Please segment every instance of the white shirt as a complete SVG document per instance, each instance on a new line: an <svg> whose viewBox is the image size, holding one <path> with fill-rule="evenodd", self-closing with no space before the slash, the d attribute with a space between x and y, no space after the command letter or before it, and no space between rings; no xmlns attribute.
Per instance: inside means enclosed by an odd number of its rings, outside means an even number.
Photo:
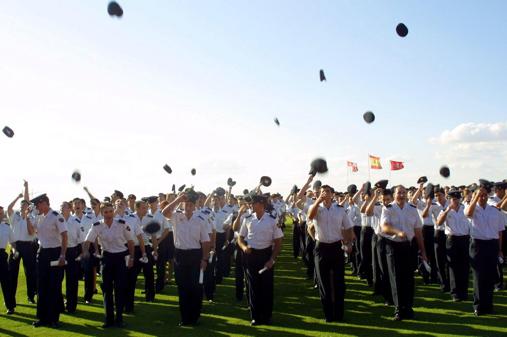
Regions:
<svg viewBox="0 0 507 337"><path fill-rule="evenodd" d="M470 223L469 219L465 216L464 211L464 207L465 206L461 205L457 212L453 209L450 210L446 217L446 219L443 224L445 228L445 235L461 236L470 235ZM445 213L443 209L440 214Z"/></svg>
<svg viewBox="0 0 507 337"><path fill-rule="evenodd" d="M104 251L111 253L118 253L125 252L127 249L126 245L128 241L133 240L132 230L128 224L123 219L114 219L110 227L105 224L103 220L95 223L87 234L85 240L89 242L94 242L98 238Z"/></svg>
<svg viewBox="0 0 507 337"><path fill-rule="evenodd" d="M12 232L11 228L8 223L2 222L0 224L0 249L6 249L8 243L10 243L14 242L13 232Z"/></svg>
<svg viewBox="0 0 507 337"><path fill-rule="evenodd" d="M324 243L333 243L343 239L342 230L346 230L352 228L353 224L343 207L336 204L332 204L329 209L322 205L318 207L317 213L314 219L315 231L315 240Z"/></svg>
<svg viewBox="0 0 507 337"><path fill-rule="evenodd" d="M348 210L348 214L353 226L361 226L361 218L360 207L354 204L353 205L349 205Z"/></svg>
<svg viewBox="0 0 507 337"><path fill-rule="evenodd" d="M230 213L231 212L228 211L233 209L227 205L224 206L224 207L219 210L214 212L214 219L216 231L218 233L223 233L225 232L223 227L224 227L225 220L226 220Z"/></svg>
<svg viewBox="0 0 507 337"><path fill-rule="evenodd" d="M201 242L209 242L210 240L206 221L204 217L196 212L193 213L190 219L181 211L176 211L171 215L171 220L173 224L173 231L175 248L184 250L195 249L201 249Z"/></svg>
<svg viewBox="0 0 507 337"><path fill-rule="evenodd" d="M36 237L36 234L30 235L28 234L28 230L27 223L26 219L23 219L19 211L15 211L12 215L13 216L8 218L10 223L14 241L34 241ZM34 218L31 218L31 222L34 223Z"/></svg>
<svg viewBox="0 0 507 337"><path fill-rule="evenodd" d="M115 220L121 220L125 221L127 225L128 225L131 232L132 238L133 241L135 246L139 246L140 245L139 241L138 236L143 234L141 219L140 220L136 213L132 214L128 214L130 215L125 214L122 216L117 216L116 215ZM147 244L146 242L143 243Z"/></svg>
<svg viewBox="0 0 507 337"><path fill-rule="evenodd" d="M492 206L496 206L501 200L498 196L494 195L488 198L488 204ZM504 224L507 228L507 212L501 210L501 212L503 216L504 222ZM503 239L507 239L507 238L505 238Z"/></svg>
<svg viewBox="0 0 507 337"><path fill-rule="evenodd" d="M381 224L388 223L397 230L402 231L406 234L406 238L402 239L395 235L390 235L381 231L380 235L393 241L400 242L407 241L411 241L415 235L415 229L422 228L422 223L416 207L413 204L405 203L402 209L395 201L387 207L384 207L381 217Z"/></svg>
<svg viewBox="0 0 507 337"><path fill-rule="evenodd" d="M83 225L85 236L91 228L95 222L97 222L101 220L101 218L94 221L95 216L92 214L82 214L81 217L76 216L78 215L73 215L80 223L82 227Z"/></svg>
<svg viewBox="0 0 507 337"><path fill-rule="evenodd" d="M85 237L85 229L82 225L80 220L78 218L71 215L66 221L65 223L67 227L68 243L68 248L72 248L77 246L83 242Z"/></svg>
<svg viewBox="0 0 507 337"><path fill-rule="evenodd" d="M164 231L166 229L167 229L172 232L172 224L164 217L159 209L158 209L154 212L152 212L149 208L148 213L148 214L153 216L152 221L156 221L160 225L160 229L156 234L157 239L159 239Z"/></svg>
<svg viewBox="0 0 507 337"><path fill-rule="evenodd" d="M244 218L239 234L241 236L247 241L248 245L254 249L265 249L271 247L275 239L283 238L283 233L276 223L276 218L266 212L265 212L262 217L258 220L256 213L254 213Z"/></svg>
<svg viewBox="0 0 507 337"><path fill-rule="evenodd" d="M473 216L471 219L471 229L470 234L472 238L482 240L499 239L499 232L504 230L503 217L501 211L495 207L487 204L485 208L482 208L477 202L474 212Z"/></svg>
<svg viewBox="0 0 507 337"><path fill-rule="evenodd" d="M383 203L379 203L374 206L373 212L373 216L370 218L370 222L375 234L379 235L381 231L381 227L380 224L382 212L384 208Z"/></svg>
<svg viewBox="0 0 507 337"><path fill-rule="evenodd" d="M61 247L61 234L67 231L67 227L65 223L65 219L57 212L49 209L48 213L44 216L45 215L38 215L33 224L37 231L37 234L41 248L54 248Z"/></svg>

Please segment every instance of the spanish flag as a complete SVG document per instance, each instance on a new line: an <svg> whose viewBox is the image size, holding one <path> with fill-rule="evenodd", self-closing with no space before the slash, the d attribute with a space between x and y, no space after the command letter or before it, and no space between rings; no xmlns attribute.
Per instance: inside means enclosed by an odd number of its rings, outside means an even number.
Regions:
<svg viewBox="0 0 507 337"><path fill-rule="evenodd" d="M380 157L376 157L376 156L369 155L369 157L370 165L371 169L382 169L382 167L380 161Z"/></svg>

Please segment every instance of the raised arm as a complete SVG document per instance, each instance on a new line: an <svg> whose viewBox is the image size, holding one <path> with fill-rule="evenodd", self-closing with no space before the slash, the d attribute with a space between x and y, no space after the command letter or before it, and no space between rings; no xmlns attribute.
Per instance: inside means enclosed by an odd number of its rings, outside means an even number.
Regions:
<svg viewBox="0 0 507 337"><path fill-rule="evenodd" d="M174 210L179 204L185 200L185 196L183 192L181 192L173 201L162 210L162 212L161 212L163 216L170 219Z"/></svg>
<svg viewBox="0 0 507 337"><path fill-rule="evenodd" d="M28 183L25 179L24 182L24 192L23 196L25 201L29 202L30 201L29 192Z"/></svg>
<svg viewBox="0 0 507 337"><path fill-rule="evenodd" d="M308 216L309 220L311 220L315 219L316 216L319 208L320 203L324 200L323 199L322 193L317 199L310 207L308 212Z"/></svg>
<svg viewBox="0 0 507 337"><path fill-rule="evenodd" d="M88 188L86 186L84 187L83 188L83 189L87 194L88 195L90 200L93 199L97 199L96 197L92 195Z"/></svg>
<svg viewBox="0 0 507 337"><path fill-rule="evenodd" d="M482 188L481 189L476 191L473 196L471 201L467 207L466 207L464 212L467 217L469 218L473 218L474 212L481 193L483 193ZM484 193L486 193L485 190Z"/></svg>
<svg viewBox="0 0 507 337"><path fill-rule="evenodd" d="M419 187L415 193L410 201L412 204L417 205L417 201L422 194L423 189L424 185L424 183L421 183L419 186Z"/></svg>
<svg viewBox="0 0 507 337"><path fill-rule="evenodd" d="M364 213L368 216L372 216L374 211L374 207L381 193L381 191L380 189L376 189L374 193L374 196L369 202ZM366 205L366 202L365 203Z"/></svg>
<svg viewBox="0 0 507 337"><path fill-rule="evenodd" d="M11 218L14 212L14 207L17 201L23 197L23 194L19 194L8 206L7 213L8 217Z"/></svg>

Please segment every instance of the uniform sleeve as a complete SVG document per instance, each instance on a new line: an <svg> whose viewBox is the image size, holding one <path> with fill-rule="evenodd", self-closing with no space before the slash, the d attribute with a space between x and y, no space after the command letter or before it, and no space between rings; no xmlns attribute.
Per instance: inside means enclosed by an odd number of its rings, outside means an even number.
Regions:
<svg viewBox="0 0 507 337"><path fill-rule="evenodd" d="M67 232L68 230L65 220L62 216L57 216L55 220L56 221L56 225L60 234L64 233L62 232Z"/></svg>
<svg viewBox="0 0 507 337"><path fill-rule="evenodd" d="M96 227L99 227L97 226L92 225L92 226L88 232L85 237L85 241L92 242L94 242L96 239L98 235L98 231Z"/></svg>
<svg viewBox="0 0 507 337"><path fill-rule="evenodd" d="M85 229L83 225L79 225L81 226L78 226L78 243L83 243L85 240Z"/></svg>
<svg viewBox="0 0 507 337"><path fill-rule="evenodd" d="M229 214L224 222L224 225L231 225L233 216L233 213L232 213L230 214Z"/></svg>
<svg viewBox="0 0 507 337"><path fill-rule="evenodd" d="M280 227L278 227L276 221L273 221L273 240L275 240L283 237L284 236L282 231Z"/></svg>
<svg viewBox="0 0 507 337"><path fill-rule="evenodd" d="M8 242L12 244L13 243L15 242L14 233L10 226L9 227L9 233Z"/></svg>
<svg viewBox="0 0 507 337"><path fill-rule="evenodd" d="M380 222L380 224L381 226L386 223L392 225L391 218L391 212L392 212L389 208L385 207L384 207L382 211Z"/></svg>
<svg viewBox="0 0 507 337"><path fill-rule="evenodd" d="M414 209L414 217L415 219L414 228L422 228L422 222L421 218L418 213L416 209ZM435 220L436 222L436 219Z"/></svg>
<svg viewBox="0 0 507 337"><path fill-rule="evenodd" d="M132 232L132 230L129 225L125 224L124 227L123 231L122 231L124 239L128 242L129 241L134 241L134 237L132 236L136 235ZM140 226L136 226L137 228Z"/></svg>
<svg viewBox="0 0 507 337"><path fill-rule="evenodd" d="M239 231L239 235L243 237L247 237L248 233L248 229L246 225L247 221L246 217L243 221Z"/></svg>
<svg viewBox="0 0 507 337"><path fill-rule="evenodd" d="M504 230L505 228L505 219L503 214L499 209L497 218L498 226L498 230L499 232ZM504 240L507 239L507 238L503 238ZM500 235L502 235L501 233Z"/></svg>
<svg viewBox="0 0 507 337"><path fill-rule="evenodd" d="M207 226L206 221L200 221L200 242L210 242L210 239Z"/></svg>
<svg viewBox="0 0 507 337"><path fill-rule="evenodd" d="M133 233L131 232L133 234L130 234L136 236L140 235L143 235L142 225L138 224L137 223L134 227L134 229Z"/></svg>
<svg viewBox="0 0 507 337"><path fill-rule="evenodd" d="M344 212L342 219L342 228L344 229L348 229L353 227L353 223L348 215Z"/></svg>

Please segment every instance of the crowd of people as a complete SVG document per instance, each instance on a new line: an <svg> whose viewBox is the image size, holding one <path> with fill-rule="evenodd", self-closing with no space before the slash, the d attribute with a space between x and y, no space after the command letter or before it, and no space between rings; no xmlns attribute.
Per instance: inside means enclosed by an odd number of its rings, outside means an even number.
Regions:
<svg viewBox="0 0 507 337"><path fill-rule="evenodd" d="M145 301L152 303L168 282L167 275L173 272L178 291L181 325L195 325L199 320L203 299L213 302L217 287L234 270L236 300L242 301L245 294L250 311L251 325L269 325L272 320L276 260L281 250L284 231L293 230L293 257L303 259L307 276L319 293L326 322L341 321L344 316L345 286L345 266L350 263L353 274L366 282L375 296L381 296L386 305L394 307L394 320L413 319L414 275L419 272L425 284L436 283L454 301L467 301L471 268L473 277L473 309L476 316L493 313L493 292L503 289L503 257L507 249L507 240L502 241L507 225L507 182L491 182L484 180L468 186L447 186L431 185L424 176L417 181L418 187L390 186L387 180L348 186L346 191L339 192L315 179L311 173L301 189L294 186L288 195L262 193L261 188L271 185L270 177L263 177L258 187L240 194L231 193L235 183L229 178L227 190L219 187L207 194L189 188L142 198L115 190L112 196L98 199L85 187L89 201L79 197L61 203L58 211L51 207L50 198L46 193L30 199L28 183L24 182L24 191L9 204L6 212L0 207L0 278L7 315L15 313L19 266L23 262L28 302L37 305L35 327L44 326L58 328L60 313L75 314L78 303L79 280L84 280L83 306L92 303L99 287L102 293L105 313L103 327L124 326L123 313L135 313L134 295L139 274L143 272ZM97 274L101 282L97 288Z"/></svg>

